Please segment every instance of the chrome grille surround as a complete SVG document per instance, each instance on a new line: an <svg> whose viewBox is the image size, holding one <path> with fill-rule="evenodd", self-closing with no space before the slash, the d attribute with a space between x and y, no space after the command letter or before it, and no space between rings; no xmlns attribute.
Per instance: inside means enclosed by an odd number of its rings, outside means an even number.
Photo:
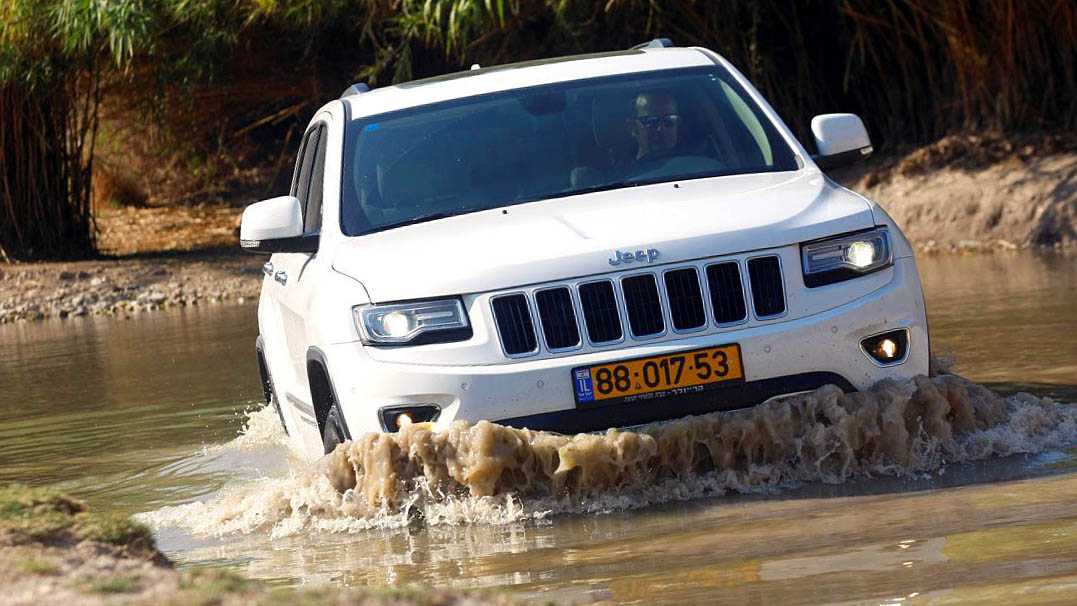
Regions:
<svg viewBox="0 0 1077 606"><path fill-rule="evenodd" d="M533 292L508 292L497 296L491 299L491 309L497 321L496 326L498 333L498 338L503 354L511 358L529 357L538 353L541 349L539 342L540 331L536 330L535 320L537 316L533 300ZM527 316L521 315L510 319L506 318L504 323L498 316L497 310L499 301L514 301L519 297L523 297L524 308L511 310L517 312L525 312ZM521 345L533 345L530 349L523 351L514 351L513 345L517 337L522 341ZM530 331L529 339L526 332Z"/></svg>
<svg viewBox="0 0 1077 606"><path fill-rule="evenodd" d="M634 340L641 341L651 340L665 336L669 325L668 298L663 285L654 272L634 272L620 277L619 284L624 307L624 315L628 320L628 332ZM635 316L639 323L648 322L656 323L655 330L636 335L636 322L632 322ZM652 285L654 295L657 300L658 307L656 311L652 305L645 305L635 300L652 294L651 289ZM633 286L626 288L626 282L639 283L639 287ZM657 318L654 317L657 310Z"/></svg>
<svg viewBox="0 0 1077 606"><path fill-rule="evenodd" d="M557 285L536 289L532 292L533 306L536 311L535 318L539 319L538 326L543 348L554 353L581 349L583 342L580 319L580 307L578 290L562 285ZM575 342L562 346L554 346L550 344L551 339L548 333L561 327L556 326L548 319L543 321L545 314L539 297L545 293L551 294L564 290L569 296L569 308L571 312L570 320L574 322L575 332Z"/></svg>
<svg viewBox="0 0 1077 606"><path fill-rule="evenodd" d="M618 298L617 290L611 279L599 279L597 280L584 281L575 285L575 290L577 294L580 306L580 312L577 316L578 324L581 320L585 328L582 334L586 336L588 343L593 346L608 346L623 343L625 338L625 327L620 312L623 306ZM591 322L587 320L583 291L584 287L596 287L598 286L608 286L613 302L613 310L617 325L617 337L608 339L593 339ZM590 306L595 312L604 311ZM602 327L612 329L612 325Z"/></svg>
<svg viewBox="0 0 1077 606"><path fill-rule="evenodd" d="M780 292L781 310L775 313L761 313L757 308L760 304L759 298L766 296L752 288L748 297L754 318L761 320L769 320L784 317L788 312L787 288L784 281L785 274L781 256L776 254L764 254L760 255L754 255L744 260L745 271L741 274L746 276L750 285L754 286L751 274L751 267L755 261L762 261L772 259L776 262L777 270L778 288Z"/></svg>
<svg viewBox="0 0 1077 606"><path fill-rule="evenodd" d="M508 357L516 359L546 354L563 355L589 350L600 351L660 340L724 331L747 324L767 322L781 318L788 314L787 292L790 286L779 251L765 253L701 259L648 268L638 268L612 273L558 281L491 293L490 306L492 321L500 338L502 330L500 320L494 310L493 301L508 295L525 295L530 310L535 340L539 345L530 352L508 355L502 342L501 350ZM535 292L567 287L572 301L580 343L570 348L551 348L547 346L543 321L536 302ZM625 279L645 275L652 277L658 290L663 331L638 337L633 334L627 311L623 283ZM695 270L706 319L704 326L681 330L674 329L665 275L670 272L684 269ZM582 285L607 282L612 288L621 330L620 339L600 342L593 341L585 318L583 298L579 290ZM784 310L780 314L761 316L757 314L748 269L748 260L764 257L777 257ZM718 322L715 318L714 305L707 273L707 267L729 263L736 264L740 285L740 297L745 316L733 322Z"/></svg>
<svg viewBox="0 0 1077 606"><path fill-rule="evenodd" d="M670 313L670 322L669 329L673 332L679 334L689 334L705 330L709 323L709 315L707 311L707 290L701 281L699 269L694 266L681 266L665 269L662 273L662 278L661 282L664 289L664 302ZM677 328L677 315L673 307L673 298L669 293L671 275L687 270L691 271L695 278L695 285L698 290L698 304L703 314L702 323L696 326L691 326L684 328Z"/></svg>

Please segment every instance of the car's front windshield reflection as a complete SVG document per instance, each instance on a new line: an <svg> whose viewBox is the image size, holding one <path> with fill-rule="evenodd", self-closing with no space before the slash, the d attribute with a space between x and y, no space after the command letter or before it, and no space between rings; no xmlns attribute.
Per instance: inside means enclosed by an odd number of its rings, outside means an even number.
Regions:
<svg viewBox="0 0 1077 606"><path fill-rule="evenodd" d="M572 82L486 95L352 121L346 136L342 228L350 236L422 221L541 199L677 179L796 169L794 154L759 108L728 73L716 68L665 71Z"/></svg>

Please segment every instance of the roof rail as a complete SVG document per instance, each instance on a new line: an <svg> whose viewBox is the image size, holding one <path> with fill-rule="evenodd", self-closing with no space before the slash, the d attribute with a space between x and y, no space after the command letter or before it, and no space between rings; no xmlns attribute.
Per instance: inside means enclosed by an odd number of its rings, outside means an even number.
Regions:
<svg viewBox="0 0 1077 606"><path fill-rule="evenodd" d="M352 85L341 94L340 99L347 97L364 93L370 91L370 87L365 83L360 82Z"/></svg>
<svg viewBox="0 0 1077 606"><path fill-rule="evenodd" d="M634 50L650 48L667 48L675 46L674 45L670 38L657 38L647 42L645 42L631 47L631 50Z"/></svg>

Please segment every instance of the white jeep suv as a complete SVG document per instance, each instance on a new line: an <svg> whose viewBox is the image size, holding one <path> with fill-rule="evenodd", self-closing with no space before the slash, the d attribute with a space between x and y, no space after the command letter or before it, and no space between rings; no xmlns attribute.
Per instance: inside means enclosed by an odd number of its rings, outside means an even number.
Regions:
<svg viewBox="0 0 1077 606"><path fill-rule="evenodd" d="M833 384L851 392L881 380L927 373L928 335L921 287L910 245L889 216L875 203L832 182L820 169L868 156L871 144L860 118L849 114L818 115L811 124L819 154L811 157L749 81L723 58L704 48L680 48L659 40L630 50L479 68L371 91L359 84L316 112L302 142L289 195L253 204L243 214L240 244L250 250L269 253L259 307L258 358L267 400L276 405L286 430L315 455L364 432L393 431L410 422L490 421L539 430L585 432L753 405L775 397Z"/></svg>

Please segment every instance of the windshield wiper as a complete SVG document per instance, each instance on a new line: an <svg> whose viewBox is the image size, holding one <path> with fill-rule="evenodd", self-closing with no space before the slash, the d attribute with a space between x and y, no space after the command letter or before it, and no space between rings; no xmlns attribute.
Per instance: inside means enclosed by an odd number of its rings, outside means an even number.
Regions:
<svg viewBox="0 0 1077 606"><path fill-rule="evenodd" d="M636 181L617 181L600 185L573 190L564 194L567 196L599 192L641 185L643 183Z"/></svg>
<svg viewBox="0 0 1077 606"><path fill-rule="evenodd" d="M450 217L489 209L482 207L480 208L468 208L449 211L440 211L423 214L394 223L378 227L375 231L380 231L442 219Z"/></svg>

